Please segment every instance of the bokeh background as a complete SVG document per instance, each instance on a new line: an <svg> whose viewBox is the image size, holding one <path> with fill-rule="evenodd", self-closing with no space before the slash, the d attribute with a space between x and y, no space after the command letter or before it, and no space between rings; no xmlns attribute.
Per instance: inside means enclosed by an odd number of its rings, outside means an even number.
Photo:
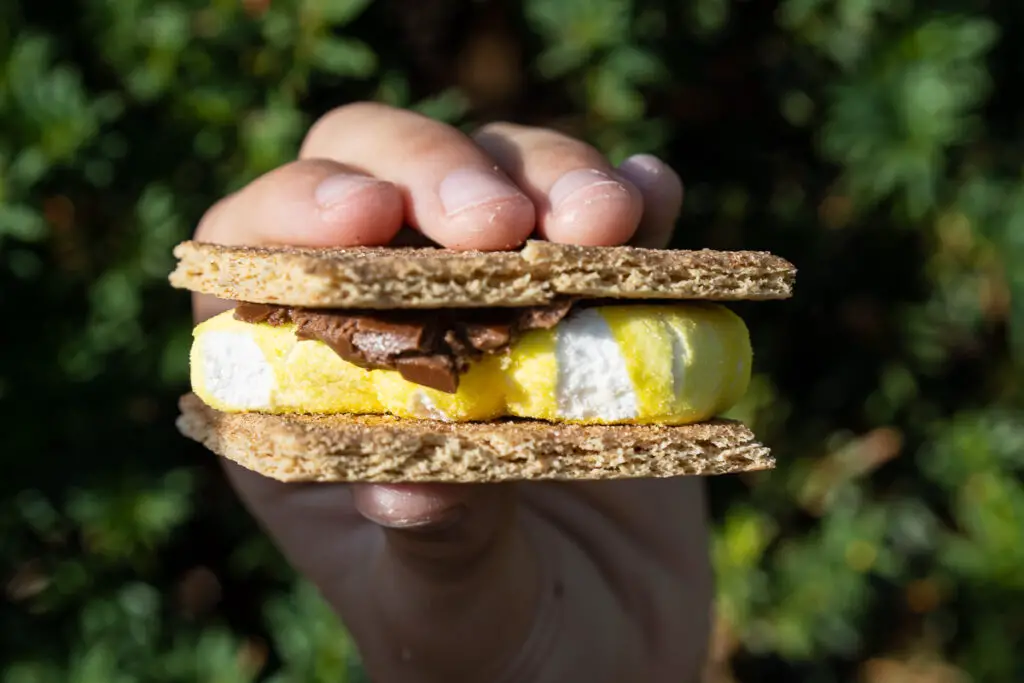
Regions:
<svg viewBox="0 0 1024 683"><path fill-rule="evenodd" d="M738 415L751 421L779 456L777 472L712 481L719 610L708 680L894 683L1024 682L1024 426L1020 372L1024 361L1024 108L1024 6L1017 0L686 0L489 0L3 0L0 4L0 404L0 674L4 683L334 683L363 680L343 628L273 550L227 489L212 458L174 432L175 398L187 388L188 297L166 286L173 244L186 237L211 201L294 156L306 125L333 105L371 97L467 126L495 117L554 126L595 142L617 160L635 151L660 153L682 173L689 192L676 246L771 249L801 269L794 300L742 308L755 340L758 374Z"/></svg>

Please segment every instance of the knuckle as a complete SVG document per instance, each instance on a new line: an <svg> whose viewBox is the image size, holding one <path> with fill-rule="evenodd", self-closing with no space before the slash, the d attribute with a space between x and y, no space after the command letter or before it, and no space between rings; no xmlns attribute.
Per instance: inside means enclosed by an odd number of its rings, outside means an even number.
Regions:
<svg viewBox="0 0 1024 683"><path fill-rule="evenodd" d="M484 124L475 129L472 134L473 139L493 137L505 137L524 130L524 127L507 121L493 121Z"/></svg>
<svg viewBox="0 0 1024 683"><path fill-rule="evenodd" d="M558 133L553 133L543 141L544 153L548 155L553 159L577 159L586 164L598 164L602 165L606 163L603 155L586 143L577 139Z"/></svg>
<svg viewBox="0 0 1024 683"><path fill-rule="evenodd" d="M393 107L380 103L363 101L359 101L338 106L321 115L310 127L303 140L302 151L304 152L314 143L322 137L347 126L352 120L361 120L382 115L384 113L394 111Z"/></svg>
<svg viewBox="0 0 1024 683"><path fill-rule="evenodd" d="M604 169L608 168L608 163L604 154L586 142L568 134L548 129L533 129L524 138L523 150L538 162L553 168L563 168L567 170L589 167Z"/></svg>
<svg viewBox="0 0 1024 683"><path fill-rule="evenodd" d="M299 158L316 158L318 150L332 148L332 141L355 130L360 130L362 135L370 134L391 146L396 143L401 155L416 157L422 156L433 157L457 150L456 138L466 138L453 127L418 113L375 102L356 102L335 108L320 117L307 132L300 150Z"/></svg>
<svg viewBox="0 0 1024 683"><path fill-rule="evenodd" d="M307 195L318 184L326 177L352 170L327 158L308 158L289 162L270 171L252 182L241 191L250 203L274 201L288 201L293 198Z"/></svg>
<svg viewBox="0 0 1024 683"><path fill-rule="evenodd" d="M319 158L306 158L308 159L293 160L269 172L259 182L275 184L296 181L304 183L308 181L317 181L327 175L336 173L339 165L329 159Z"/></svg>
<svg viewBox="0 0 1024 683"><path fill-rule="evenodd" d="M453 134L455 130L437 122L429 122L433 125L418 126L412 134L405 135L401 147L401 153L412 159L431 158L452 153L458 154L460 152L453 147Z"/></svg>

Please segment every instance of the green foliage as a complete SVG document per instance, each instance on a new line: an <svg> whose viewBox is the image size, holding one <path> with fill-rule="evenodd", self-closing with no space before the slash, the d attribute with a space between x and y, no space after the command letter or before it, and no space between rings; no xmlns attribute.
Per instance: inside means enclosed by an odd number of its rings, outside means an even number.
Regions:
<svg viewBox="0 0 1024 683"><path fill-rule="evenodd" d="M798 263L798 295L790 302L738 307L751 326L758 374L735 415L751 422L776 451L780 467L772 474L712 481L719 602L714 680L1015 681L1024 679L1024 543L1024 425L1020 379L1024 363L1024 186L1021 181L1018 94L1024 14L1011 3L838 0L725 1L527 0L506 25L528 57L523 83L487 103L487 115L538 117L595 143L617 160L638 151L661 153L687 180L687 205L676 246L771 249ZM452 64L445 79L426 71L391 4L355 0L89 0L0 3L0 294L5 362L0 365L0 450L8 460L0 513L0 552L7 600L0 609L3 683L362 681L352 644L313 590L295 577L237 504L207 454L174 434L175 397L187 387L188 301L165 285L173 247L217 198L293 157L306 128L331 105L371 97L467 126L483 115ZM424 36L437 28L418 23L406 32Z"/></svg>

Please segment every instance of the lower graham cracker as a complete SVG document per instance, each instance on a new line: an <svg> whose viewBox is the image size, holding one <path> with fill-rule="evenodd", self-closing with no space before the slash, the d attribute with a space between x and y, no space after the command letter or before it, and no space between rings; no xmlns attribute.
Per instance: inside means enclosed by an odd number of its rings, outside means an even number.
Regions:
<svg viewBox="0 0 1024 683"><path fill-rule="evenodd" d="M639 425L574 425L510 419L480 423L449 423L373 415L275 415L256 413L225 413L213 410L192 393L181 398L178 430L215 453L270 478L287 482L444 482L474 483L525 480L587 480L729 474L770 469L776 464L768 448L757 441L752 431L739 422L721 419L683 426Z"/></svg>

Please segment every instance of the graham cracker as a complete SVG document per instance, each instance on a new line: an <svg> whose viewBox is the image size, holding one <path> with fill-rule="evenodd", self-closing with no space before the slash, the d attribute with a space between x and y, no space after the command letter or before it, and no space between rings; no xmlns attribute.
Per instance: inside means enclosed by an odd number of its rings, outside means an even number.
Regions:
<svg viewBox="0 0 1024 683"><path fill-rule="evenodd" d="M565 295L607 299L690 299L723 301L784 299L791 296L796 270L788 261L765 252L700 250L690 251L645 249L634 247L584 247L530 240L522 250L493 252L459 251L427 247L320 249L285 247L239 247L187 241L174 248L178 263L169 279L173 286L230 300L318 308L420 308L519 307L545 304Z"/></svg>
<svg viewBox="0 0 1024 683"><path fill-rule="evenodd" d="M634 425L603 426L560 424L529 420L504 420L482 423L448 423L383 416L323 415L275 415L256 413L225 413L213 410L192 393L181 398L178 430L215 453L270 478L287 482L426 482L476 483L521 480L585 480L725 474L771 469L776 464L767 447L759 443L751 431L739 422L721 419L686 426Z"/></svg>

